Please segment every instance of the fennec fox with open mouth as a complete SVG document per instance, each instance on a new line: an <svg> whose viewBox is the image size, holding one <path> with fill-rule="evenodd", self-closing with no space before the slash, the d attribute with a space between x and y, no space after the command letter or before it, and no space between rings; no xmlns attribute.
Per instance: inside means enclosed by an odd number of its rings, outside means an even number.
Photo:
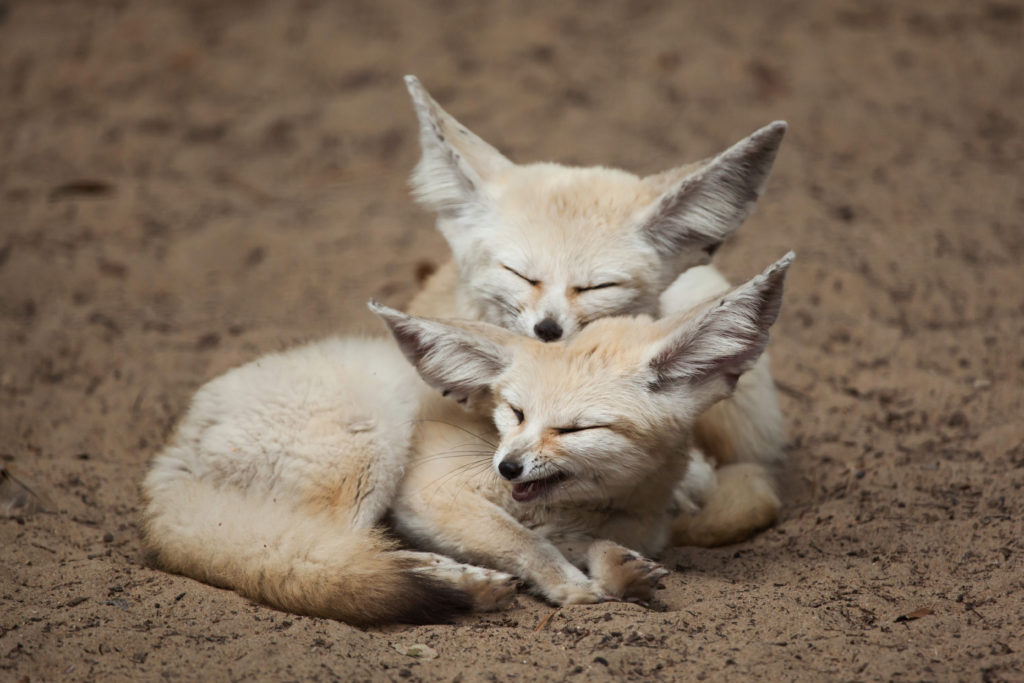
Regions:
<svg viewBox="0 0 1024 683"><path fill-rule="evenodd" d="M569 167L552 163L515 164L440 108L414 76L405 77L419 121L422 156L410 180L418 201L438 214L437 225L452 249L454 260L440 269L408 307L410 314L482 320L546 342L569 338L600 317L629 314L673 316L728 290L730 285L709 262L716 249L746 218L761 194L787 126L783 121L769 124L715 157L644 178L616 169ZM674 532L675 543L711 546L740 540L775 521L780 504L774 485L775 472L784 462L784 429L766 355L742 380L732 397L711 408L697 423L694 477L708 483L707 512L681 515ZM704 459L704 454L718 467L714 471Z"/></svg>
<svg viewBox="0 0 1024 683"><path fill-rule="evenodd" d="M648 559L667 546L675 508L684 504L677 486L687 468L693 421L710 405L728 395L761 354L780 307L784 276L793 255L788 255L748 283L685 316L653 320L647 317L599 319L568 341L546 344L483 322L447 322L410 316L373 304L397 340L338 338L267 356L229 372L200 388L171 442L155 460L143 486L146 503L143 540L157 565L291 611L359 623L442 620L463 608L494 609L507 605L515 593L514 575L554 604L585 603L610 598L647 598L665 571ZM437 391L458 399L484 391L494 401L490 418L466 411ZM389 512L393 527L419 551L398 550L379 525Z"/></svg>

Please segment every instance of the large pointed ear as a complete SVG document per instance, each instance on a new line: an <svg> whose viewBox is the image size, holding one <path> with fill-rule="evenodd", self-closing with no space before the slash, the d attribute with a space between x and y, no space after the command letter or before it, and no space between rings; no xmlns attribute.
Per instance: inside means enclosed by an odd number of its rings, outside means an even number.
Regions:
<svg viewBox="0 0 1024 683"><path fill-rule="evenodd" d="M740 226L761 194L787 127L784 121L776 121L762 128L707 162L689 165L645 178L644 183L663 194L641 214L638 222L641 233L667 258L703 253L705 262L728 235Z"/></svg>
<svg viewBox="0 0 1024 683"><path fill-rule="evenodd" d="M433 319L410 316L371 300L368 308L384 320L405 356L428 384L457 400L466 399L472 392L489 387L511 362L511 351L505 343L512 334L498 327L484 323L443 322Z"/></svg>
<svg viewBox="0 0 1024 683"><path fill-rule="evenodd" d="M674 328L660 344L649 364L653 374L651 389L662 390L684 383L691 387L721 380L723 391L732 389L741 374L751 368L767 345L771 325L775 322L780 309L785 275L795 255L790 252L759 275L710 304L703 310L676 323Z"/></svg>
<svg viewBox="0 0 1024 683"><path fill-rule="evenodd" d="M422 156L410 179L410 183L417 201L439 212L460 212L469 204L481 200L484 184L502 170L513 165L510 161L494 148L466 128L441 108L426 91L415 76L407 75L405 81L413 102L419 124Z"/></svg>

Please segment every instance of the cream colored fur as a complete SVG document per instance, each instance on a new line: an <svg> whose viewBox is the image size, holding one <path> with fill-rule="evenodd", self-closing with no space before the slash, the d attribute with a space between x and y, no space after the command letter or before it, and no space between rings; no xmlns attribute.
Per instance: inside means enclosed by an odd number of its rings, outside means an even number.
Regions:
<svg viewBox="0 0 1024 683"><path fill-rule="evenodd" d="M424 386L393 345L379 339L333 339L282 353L268 355L217 378L200 389L170 443L155 460L144 482L144 541L157 565L293 612L336 618L355 623L387 621L436 621L470 606L470 597L452 587L450 561L400 552L376 528L391 503L404 473ZM485 606L511 596L510 577L494 574L479 576L478 604Z"/></svg>
<svg viewBox="0 0 1024 683"><path fill-rule="evenodd" d="M412 317L377 305L414 372L389 340L333 339L262 358L212 381L199 391L168 447L156 458L143 484L145 500L144 541L156 564L290 611L359 622L440 620L463 608L494 609L507 605L514 595L513 574L555 604L648 597L665 571L649 559L667 546L676 509L698 509L697 501L680 499L680 485L690 464L687 450L696 416L727 394L762 352L780 303L788 256L750 282L688 315L660 320L611 318L595 322L566 343L544 344L484 323L444 322ZM485 396L493 403L489 418L441 397L437 389L457 399ZM388 511L395 529L418 550L397 550L378 525Z"/></svg>
<svg viewBox="0 0 1024 683"><path fill-rule="evenodd" d="M568 167L551 163L516 165L445 112L412 76L405 78L419 119L423 155L410 181L418 201L438 212L438 227L452 248L454 259L437 271L407 308L413 315L484 320L527 336L569 338L592 321L605 316L643 313L672 317L728 290L729 284L713 266L705 265L718 245L745 220L762 191L786 126L780 121L767 126L715 157L644 178L617 169ZM697 445L717 467L719 485L710 484L707 512L679 518L675 542L714 545L737 541L774 522L780 505L773 477L784 462L784 430L766 355L753 371L744 376L735 394L709 410L697 425ZM745 464L740 483L723 468ZM699 535L687 531L695 524L703 530Z"/></svg>
<svg viewBox="0 0 1024 683"><path fill-rule="evenodd" d="M741 541L774 522L781 507L775 480L785 465L784 428L771 373L768 354L764 354L751 369L740 378L732 395L708 409L695 424L695 445L716 464L703 494L703 508L698 511L684 511L676 520L673 531L673 544L712 547ZM661 297L661 311L686 311L729 290L730 284L712 265L694 267L681 275ZM684 486L697 486L687 481Z"/></svg>

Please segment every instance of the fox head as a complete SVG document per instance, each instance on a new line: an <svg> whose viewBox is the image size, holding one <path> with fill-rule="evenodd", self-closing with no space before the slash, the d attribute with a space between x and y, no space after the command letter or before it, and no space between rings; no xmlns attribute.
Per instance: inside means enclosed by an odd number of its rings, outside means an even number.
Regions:
<svg viewBox="0 0 1024 683"><path fill-rule="evenodd" d="M752 366L766 346L770 329L780 308L785 273L794 257L791 252L755 278L702 308L678 318L621 317L598 320L570 340L547 344L486 323L446 321L413 317L375 303L370 306L386 322L405 355L429 385L458 397L488 389L495 398L494 421L501 440L493 455L494 473L510 483L512 498L523 503L544 497L550 502L592 502L625 492L666 466L667 458L682 458L687 449L678 448L701 412L731 392L741 374Z"/></svg>
<svg viewBox="0 0 1024 683"><path fill-rule="evenodd" d="M477 318L547 342L571 337L593 320L610 315L657 313L658 296L683 270L707 262L724 239L742 224L762 192L787 125L780 121L766 126L715 157L644 178L619 170L598 167L574 168L551 163L516 165L441 109L413 76L405 77L419 121L422 156L410 180L417 201L438 213L438 227L451 247L461 277L457 294Z"/></svg>

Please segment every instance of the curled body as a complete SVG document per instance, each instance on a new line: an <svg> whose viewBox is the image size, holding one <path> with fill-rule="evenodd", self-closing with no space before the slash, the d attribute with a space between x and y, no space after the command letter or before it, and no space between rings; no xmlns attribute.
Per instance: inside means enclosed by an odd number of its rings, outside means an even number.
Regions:
<svg viewBox="0 0 1024 683"><path fill-rule="evenodd" d="M143 541L153 563L164 569L236 591L245 596L292 612L335 618L357 624L394 621L434 622L471 607L467 594L434 577L406 557L377 526L395 497L406 468L422 394L430 393L393 344L382 338L336 338L265 356L214 379L198 391L166 448L155 458L142 486L145 503Z"/></svg>
<svg viewBox="0 0 1024 683"><path fill-rule="evenodd" d="M464 609L498 609L512 601L518 579L556 605L650 596L665 571L652 560L670 541L680 482L691 464L687 444L698 416L730 392L762 353L780 304L789 255L751 281L685 316L655 320L646 316L600 319L567 341L549 344L485 323L423 319L373 304L395 339L332 339L260 359L215 379L200 390L167 448L156 458L143 484L145 500L144 541L156 564L286 610L358 623L441 621ZM488 415L458 405L481 397L491 403ZM381 524L386 515L406 545L401 549Z"/></svg>

